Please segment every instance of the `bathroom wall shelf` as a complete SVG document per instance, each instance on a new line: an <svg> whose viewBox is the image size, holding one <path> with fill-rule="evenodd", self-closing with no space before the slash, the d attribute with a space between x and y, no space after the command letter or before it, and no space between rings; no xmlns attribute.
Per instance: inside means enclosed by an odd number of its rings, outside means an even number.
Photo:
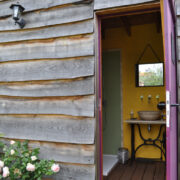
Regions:
<svg viewBox="0 0 180 180"><path fill-rule="evenodd" d="M155 120L151 121L147 120L125 120L126 123L133 124L151 124L149 125L158 124L156 125L160 124L158 125L165 124L166 124L166 121L164 120Z"/></svg>

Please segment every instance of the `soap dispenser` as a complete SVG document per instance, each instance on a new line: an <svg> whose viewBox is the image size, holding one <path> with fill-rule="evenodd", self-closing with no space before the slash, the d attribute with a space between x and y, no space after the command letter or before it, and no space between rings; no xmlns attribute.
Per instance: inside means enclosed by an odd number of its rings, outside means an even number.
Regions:
<svg viewBox="0 0 180 180"><path fill-rule="evenodd" d="M134 119L134 114L133 110L131 110L130 115L130 119Z"/></svg>

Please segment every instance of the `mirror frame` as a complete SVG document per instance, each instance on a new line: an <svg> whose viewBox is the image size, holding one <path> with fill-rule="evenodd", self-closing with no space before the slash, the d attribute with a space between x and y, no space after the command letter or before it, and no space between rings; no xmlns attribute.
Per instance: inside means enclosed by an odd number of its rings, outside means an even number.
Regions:
<svg viewBox="0 0 180 180"><path fill-rule="evenodd" d="M147 63L135 64L135 79L136 87L163 87L165 83L164 80L165 82L165 76L164 72L165 74L164 66L164 62L159 62L157 63ZM160 64L161 63L163 66L163 85L159 85L147 86L139 86L139 65L150 64Z"/></svg>

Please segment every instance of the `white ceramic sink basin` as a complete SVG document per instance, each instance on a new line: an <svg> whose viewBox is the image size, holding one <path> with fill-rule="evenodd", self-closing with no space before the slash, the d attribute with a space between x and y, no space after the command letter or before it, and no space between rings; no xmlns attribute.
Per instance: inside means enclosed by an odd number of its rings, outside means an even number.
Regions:
<svg viewBox="0 0 180 180"><path fill-rule="evenodd" d="M160 120L161 118L161 112L159 111L139 111L138 113L140 120Z"/></svg>

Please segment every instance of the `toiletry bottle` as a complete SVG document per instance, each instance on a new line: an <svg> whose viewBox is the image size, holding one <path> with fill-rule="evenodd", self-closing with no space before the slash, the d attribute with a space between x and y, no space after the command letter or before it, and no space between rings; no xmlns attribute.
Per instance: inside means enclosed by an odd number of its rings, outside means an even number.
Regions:
<svg viewBox="0 0 180 180"><path fill-rule="evenodd" d="M130 115L130 119L134 119L134 114L133 110L131 110Z"/></svg>

